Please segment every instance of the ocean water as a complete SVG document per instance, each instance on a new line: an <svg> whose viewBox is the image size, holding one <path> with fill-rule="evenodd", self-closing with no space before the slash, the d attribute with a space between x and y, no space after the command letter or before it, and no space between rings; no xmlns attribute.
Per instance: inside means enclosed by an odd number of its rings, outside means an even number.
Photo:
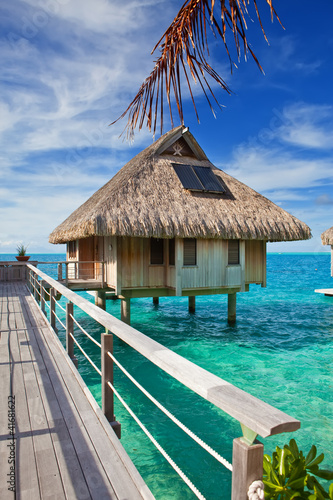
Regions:
<svg viewBox="0 0 333 500"><path fill-rule="evenodd" d="M267 288L251 285L250 292L237 294L237 322L233 327L227 324L227 296L196 297L196 314L189 314L187 298L161 298L158 306L153 305L152 299L131 299L131 325L186 358L301 421L301 429L295 432L262 439L267 453L271 453L277 445L282 446L293 437L305 453L314 443L325 456L324 467L333 469L333 298L314 293L316 288L333 288L333 279L330 275L330 253L267 254ZM133 376L180 420L231 462L233 439L241 436L239 423L177 383L121 341L114 338L114 354ZM120 371L115 369L115 385L121 394L157 440L194 483L207 499L230 499L231 473L185 436L128 381ZM191 499L195 496L182 482L119 403L116 400L116 416L122 425L122 443L146 482L157 499ZM96 398L100 403L100 380L87 361L78 353L80 372ZM93 321L76 311L75 315L86 330L98 340L103 329ZM80 341L94 361L99 364L99 350L78 331ZM120 319L120 301L107 300L107 311ZM38 261L63 260L65 255L32 255ZM40 265L41 269L56 277L56 266ZM14 257L2 254L0 260L9 260ZM81 293L89 300L95 300L89 294ZM64 334L59 330L59 337L64 341Z"/></svg>

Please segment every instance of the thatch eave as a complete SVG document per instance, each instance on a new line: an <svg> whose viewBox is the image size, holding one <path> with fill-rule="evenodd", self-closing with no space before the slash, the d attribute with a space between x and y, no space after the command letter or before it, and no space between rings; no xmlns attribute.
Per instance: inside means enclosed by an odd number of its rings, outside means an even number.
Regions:
<svg viewBox="0 0 333 500"><path fill-rule="evenodd" d="M333 246L333 225L332 227L328 229L324 232L321 235L322 244L325 245L329 245Z"/></svg>

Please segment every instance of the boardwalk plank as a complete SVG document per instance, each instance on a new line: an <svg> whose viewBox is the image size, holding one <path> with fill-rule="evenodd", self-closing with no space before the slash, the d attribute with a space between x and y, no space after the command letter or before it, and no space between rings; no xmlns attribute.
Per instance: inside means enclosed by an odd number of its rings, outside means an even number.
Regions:
<svg viewBox="0 0 333 500"><path fill-rule="evenodd" d="M25 285L18 283L0 283L0 474L0 498L6 500L14 500L14 495L6 489L4 474L6 470L7 452L4 445L8 420L7 401L12 379L16 405L16 474L17 498L21 500L57 499L104 500L110 499L129 500L154 498L133 464L80 376ZM9 364L9 351L13 362Z"/></svg>
<svg viewBox="0 0 333 500"><path fill-rule="evenodd" d="M29 347L29 336L28 338L25 331L19 331L19 336L21 357L23 374L26 393L34 447L41 493L41 497L46 499L55 496L52 498L64 498L64 491L61 478L60 473L56 459L49 428L34 370L35 358L31 355Z"/></svg>
<svg viewBox="0 0 333 500"><path fill-rule="evenodd" d="M36 499L40 499L40 493L37 468L34 452L33 439L26 396L19 344L17 332L13 330L10 334L10 343L13 366L12 368L13 394L15 397L15 409L16 427L15 431L16 445L16 489L20 493L19 498L23 500Z"/></svg>

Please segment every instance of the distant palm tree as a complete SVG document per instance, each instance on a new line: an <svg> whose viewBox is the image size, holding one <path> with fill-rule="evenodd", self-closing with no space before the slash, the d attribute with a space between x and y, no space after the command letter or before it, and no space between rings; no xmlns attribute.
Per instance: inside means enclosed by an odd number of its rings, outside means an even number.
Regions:
<svg viewBox="0 0 333 500"><path fill-rule="evenodd" d="M248 6L253 5L264 36L267 40L261 20L256 0L220 0L215 7L215 0L186 0L175 18L164 34L155 46L152 53L159 47L161 53L152 72L144 81L137 94L124 112L116 121L128 115L128 119L126 127L128 137L133 136L135 127L139 125L139 130L146 124L150 130L155 134L158 124L159 113L161 135L163 130L164 94L166 94L171 121L173 127L173 116L171 95L172 91L181 123L184 121L181 87L181 74L185 77L197 118L199 120L191 85L192 80L199 83L213 113L214 112L210 97L214 99L218 107L221 107L216 98L212 89L207 80L206 75L212 77L229 95L232 91L220 76L208 63L209 52L207 34L207 29L211 30L215 36L222 38L232 68L233 63L226 40L226 32L232 32L238 59L240 58L242 46L245 57L249 52L262 72L261 65L247 42L246 31L246 17L249 16ZM270 8L271 20L275 17L280 21L272 4L272 0L265 0Z"/></svg>

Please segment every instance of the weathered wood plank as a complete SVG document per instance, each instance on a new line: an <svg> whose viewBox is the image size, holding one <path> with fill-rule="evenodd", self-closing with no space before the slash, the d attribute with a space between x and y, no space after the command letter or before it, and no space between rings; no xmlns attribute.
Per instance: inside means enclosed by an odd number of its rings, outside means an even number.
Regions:
<svg viewBox="0 0 333 500"><path fill-rule="evenodd" d="M41 338L38 329L30 329L29 333L30 339L30 345L36 359L35 370L36 377L41 395L45 412L50 430L52 440L66 496L66 498L89 498L90 494L83 475L80 464L75 451L59 402L60 396L67 391L66 386L62 383L62 378L59 373L57 374L52 373L52 382L45 363L45 357L50 356L42 347L42 352L38 342ZM74 404L72 408L76 412Z"/></svg>
<svg viewBox="0 0 333 500"><path fill-rule="evenodd" d="M53 495L63 498L65 495L58 465L55 454L48 424L41 396L35 374L34 367L36 360L29 348L29 338L24 331L19 331L18 336L20 347L23 375L33 439L33 443L41 494L42 499L47 498Z"/></svg>
<svg viewBox="0 0 333 500"><path fill-rule="evenodd" d="M15 397L15 411L16 427L15 431L16 445L16 489L19 495L22 500L34 498L36 500L40 498L40 493L37 469L34 453L33 439L32 435L24 382L18 338L16 330L10 333L11 352L13 363L12 369L13 387L13 393Z"/></svg>
<svg viewBox="0 0 333 500"><path fill-rule="evenodd" d="M11 353L15 370L13 390L17 396L17 443L16 454L17 468L16 475L18 498L36 500L49 498L70 499L153 499L152 495L123 448L90 392L67 356L60 342L48 325L26 287L22 284L0 284L1 308L10 309L12 330L0 331L0 377L7 369L8 377L1 376L0 387L0 466L5 465L8 453L2 449L3 429L8 419L6 406L10 380L9 347L8 339L11 338ZM9 497L3 482L0 486L0 498L14 498L11 492ZM23 329L16 329L24 323L27 327ZM0 473L7 467L0 467Z"/></svg>
<svg viewBox="0 0 333 500"><path fill-rule="evenodd" d="M48 328L43 329L44 339L53 355L60 373L65 374L69 368L73 375L64 377L68 390L70 394L75 394L75 405L84 427L89 435L107 475L117 494L122 498L142 498L152 499L153 497L119 441L99 407L77 371L67 357L58 355L56 351L63 351L63 347L58 339ZM77 449L78 455L83 456L86 452L80 439L77 436L73 441ZM85 469L84 473L90 473L90 476L86 479L91 481L91 471ZM81 395L78 389L78 383L81 388ZM103 432L100 431L101 424L103 428ZM90 411L93 405L94 411Z"/></svg>

